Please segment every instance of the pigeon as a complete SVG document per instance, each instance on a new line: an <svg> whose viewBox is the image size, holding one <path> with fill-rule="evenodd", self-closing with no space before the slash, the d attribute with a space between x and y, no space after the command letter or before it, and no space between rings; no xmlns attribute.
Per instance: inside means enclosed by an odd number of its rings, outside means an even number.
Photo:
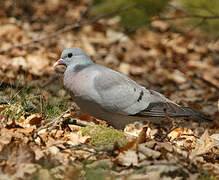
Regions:
<svg viewBox="0 0 219 180"><path fill-rule="evenodd" d="M161 118L169 117L174 118L179 117L183 117L201 120L212 121L205 117L197 110L187 107L183 107L175 103L156 91L152 90L140 85L136 82L123 74L101 65L94 63L84 51L79 48L67 48L62 52L61 57L54 65L54 67L61 65L67 66L63 77L64 85L69 91L75 102L80 108L81 111L94 117L105 121L109 124L118 129L123 129L128 124L137 121L145 120L149 118Z"/></svg>

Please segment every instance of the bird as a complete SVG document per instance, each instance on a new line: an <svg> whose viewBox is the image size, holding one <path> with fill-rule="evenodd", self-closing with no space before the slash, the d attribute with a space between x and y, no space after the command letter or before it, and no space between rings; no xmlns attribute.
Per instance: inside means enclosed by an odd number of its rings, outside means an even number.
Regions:
<svg viewBox="0 0 219 180"><path fill-rule="evenodd" d="M95 64L87 54L81 48L68 48L63 51L59 60L54 65L55 68L60 65L66 66L63 79L64 85L71 95L76 104L79 106L81 111L98 119L104 120L105 121L116 129L123 129L126 125L137 121L146 120L149 118L159 118L172 117L170 118L182 117L200 120L211 121L211 120L202 115L200 111L187 107L181 106L170 100L160 93L142 86L127 76L119 72L99 64Z"/></svg>

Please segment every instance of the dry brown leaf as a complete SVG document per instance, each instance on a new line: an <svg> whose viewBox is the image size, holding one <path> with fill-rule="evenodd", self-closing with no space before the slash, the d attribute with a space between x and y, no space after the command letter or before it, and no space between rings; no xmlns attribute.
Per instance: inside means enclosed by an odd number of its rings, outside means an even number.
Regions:
<svg viewBox="0 0 219 180"><path fill-rule="evenodd" d="M219 133L214 133L216 134L212 134L210 137L216 141L216 146L219 147Z"/></svg>
<svg viewBox="0 0 219 180"><path fill-rule="evenodd" d="M12 138L13 133L7 129L6 128L2 128L0 131L0 153L4 145L6 145L10 143Z"/></svg>
<svg viewBox="0 0 219 180"><path fill-rule="evenodd" d="M146 135L148 128L149 127L143 127L139 135L138 136L138 137L136 141L136 145L144 143L146 140Z"/></svg>
<svg viewBox="0 0 219 180"><path fill-rule="evenodd" d="M6 25L2 25L0 31L0 36L9 36L10 38L10 35L13 35L20 31L18 27L16 26L18 25L12 24L4 24Z"/></svg>
<svg viewBox="0 0 219 180"><path fill-rule="evenodd" d="M44 74L46 69L47 68L49 67L49 63L48 59L45 55L41 55L43 54L41 53L37 54L31 54L27 56L27 68L29 72L35 75L36 75L40 76Z"/></svg>
<svg viewBox="0 0 219 180"><path fill-rule="evenodd" d="M48 152L52 155L54 156L58 154L60 151L56 146L51 146L48 148Z"/></svg>
<svg viewBox="0 0 219 180"><path fill-rule="evenodd" d="M67 140L69 144L73 145L73 146L85 143L85 141L86 143L89 138L90 140L90 136L83 136L81 132L82 131L77 131L79 132L75 132L67 133L69 134L65 135L65 139Z"/></svg>
<svg viewBox="0 0 219 180"><path fill-rule="evenodd" d="M157 143L157 144L154 149L157 151L162 149L162 148L169 152L173 152L173 145L172 147L171 143L167 142L161 142ZM154 147L153 145L152 147Z"/></svg>
<svg viewBox="0 0 219 180"><path fill-rule="evenodd" d="M209 82L210 82L219 88L219 80L215 77L214 76L216 75L205 72L203 75L203 79ZM218 68L218 72L219 74L219 70Z"/></svg>
<svg viewBox="0 0 219 180"><path fill-rule="evenodd" d="M43 119L41 115L39 114L33 114L31 115L26 118L26 122L30 124L31 125L40 125Z"/></svg>
<svg viewBox="0 0 219 180"><path fill-rule="evenodd" d="M142 66L138 67L140 66L135 66L133 65L130 69L130 74L135 75L142 75L146 73L147 69L147 67L146 66Z"/></svg>
<svg viewBox="0 0 219 180"><path fill-rule="evenodd" d="M25 179L26 175L29 174L29 175L32 174L37 171L38 167L37 169L38 165L31 163L21 163L17 162L20 164L17 164L17 168L16 173L12 176L19 179Z"/></svg>
<svg viewBox="0 0 219 180"><path fill-rule="evenodd" d="M41 168L40 170L39 168L38 176L39 174L38 178L42 180L52 180L53 178L50 174L49 170L47 169Z"/></svg>
<svg viewBox="0 0 219 180"><path fill-rule="evenodd" d="M119 65L119 61L117 57L113 54L107 54L104 60L105 63L110 64L114 64L112 65L118 66Z"/></svg>
<svg viewBox="0 0 219 180"><path fill-rule="evenodd" d="M162 32L164 32L169 28L169 24L163 21L155 20L157 21L152 21L151 26L158 29Z"/></svg>
<svg viewBox="0 0 219 180"><path fill-rule="evenodd" d="M185 83L187 79L186 78L184 74L178 70L175 70L173 73L169 74L168 73L168 78L169 78L178 84L180 84Z"/></svg>
<svg viewBox="0 0 219 180"><path fill-rule="evenodd" d="M128 134L129 134L129 135L134 137L138 137L138 136L142 130L142 127L138 126L137 126L134 124L129 124L125 127L124 132Z"/></svg>
<svg viewBox="0 0 219 180"><path fill-rule="evenodd" d="M21 69L23 70L27 70L27 63L24 57L20 56L19 57L15 57L11 59L12 67L14 71L17 71Z"/></svg>
<svg viewBox="0 0 219 180"><path fill-rule="evenodd" d="M82 35L81 38L83 46L83 48L88 55L90 56L94 56L96 53L95 49L94 48L88 38L84 35Z"/></svg>
<svg viewBox="0 0 219 180"><path fill-rule="evenodd" d="M109 29L106 33L107 39L108 37L108 42L111 43L115 43L117 41L125 42L129 40L129 38L124 34L120 32L117 32L113 30Z"/></svg>
<svg viewBox="0 0 219 180"><path fill-rule="evenodd" d="M209 135L208 131L207 129L201 137L197 142L194 150L192 150L192 155L202 155L207 153L216 145L216 141L212 138Z"/></svg>
<svg viewBox="0 0 219 180"><path fill-rule="evenodd" d="M37 146L38 147L34 147L33 149L35 156L35 160L38 160L45 156L44 152L41 148Z"/></svg>
<svg viewBox="0 0 219 180"><path fill-rule="evenodd" d="M33 127L29 127L16 129L16 132L25 134L29 134L35 130L35 127L31 126Z"/></svg>
<svg viewBox="0 0 219 180"><path fill-rule="evenodd" d="M185 129L177 128L175 129L168 134L168 138L169 137L171 141L181 136L182 135L183 137L185 133L186 134L192 135L193 133L194 132L190 129L184 128ZM188 138L192 140L195 138L191 136L185 138Z"/></svg>
<svg viewBox="0 0 219 180"><path fill-rule="evenodd" d="M206 170L211 171L218 179L219 175L219 164L217 163L218 164L206 163L204 165L203 163L203 168Z"/></svg>
<svg viewBox="0 0 219 180"><path fill-rule="evenodd" d="M118 17L99 21L97 25L90 25L77 29L77 31L60 34L60 38L55 38L29 45L23 48L17 48L0 56L0 78L8 93L7 87L12 80L20 80L22 85L26 81L34 82L40 80L47 81L48 76L54 76L54 71L51 66L60 56L60 52L66 47L81 47L94 61L116 69L127 75L131 75L138 81L153 89L163 92L173 100L182 105L192 107L191 103L200 105L200 110L210 115L215 121L217 117L217 89L203 81L207 81L217 86L219 75L218 71L219 45L218 40L208 40L200 38L194 34L182 34L168 31L169 23L160 21L153 21L152 26L164 33L147 30L139 30L130 37L121 32L116 32L120 19ZM38 132L38 136L33 140L31 136L37 125L42 124L42 118L32 114L28 119L24 116L14 123L9 119L7 129L1 128L0 149L12 145L15 149L9 149L10 157L0 163L0 168L4 169L6 173L14 173L20 179L29 179L28 175L37 173L40 179L65 179L66 171L70 180L75 173L75 167L71 175L66 167L72 160L77 165L78 160L83 160L89 157L97 162L101 159L111 161L112 157L110 153L98 155L80 150L71 150L67 145L81 145L86 146L87 137L80 137L80 126L68 125L71 128L53 127L53 130L45 128ZM195 165L199 167L203 165L204 169L208 170L217 177L219 169L217 164L219 151L217 134L201 139L197 142L197 137L193 136L199 125L190 122L185 122L196 130L185 129L179 129L170 133L171 143L161 142L156 142L160 128L148 128L147 132L141 135L125 147L120 149L118 158L122 159L121 165L128 166L142 166L145 171L140 173L134 173L135 169L125 167L127 174L119 174L119 179L162 179L171 179L190 178L191 174L185 170L191 165L195 173L199 172ZM1 28L0 30L1 50L39 37L41 31L40 37L46 36L67 24L71 24L79 19L90 0L70 2L70 1L47 0L43 2L27 3L22 9L10 1L1 1L4 7L0 13ZM31 163L33 159L24 162L26 152L22 154L23 149L16 155L16 145L11 142L28 143L34 153L37 165L32 167ZM38 162L41 158L50 163L50 159L57 161L59 165L49 169L43 169ZM134 126L127 130L138 137L142 127ZM34 7L27 19L23 15L25 7L30 5ZM208 152L201 156L189 156L192 147L199 153ZM208 125L210 134L217 132L216 122L212 125ZM66 93L59 89L57 98L65 98ZM203 79L197 79L191 75L197 72L201 74ZM43 98L45 102L49 101L49 91ZM211 139L215 139L216 145L211 149ZM83 116L85 120L95 122L89 117ZM86 173L83 171L78 173L81 178ZM139 143L144 142L146 136L145 148ZM142 152L135 151L139 145ZM12 179L7 174L3 179ZM6 95L0 91L0 98ZM181 15L183 14L175 11L175 14ZM120 170L125 168L117 165ZM62 9L68 5L68 9ZM34 21L41 18L42 21ZM9 12L11 18L7 17ZM3 177L1 173L0 180ZM196 180L198 176L194 176Z"/></svg>
<svg viewBox="0 0 219 180"><path fill-rule="evenodd" d="M175 129L168 134L168 136L170 139L170 141L176 143L178 146L183 147L188 149L192 149L195 145L196 141L196 138L193 131L190 129L185 128L183 129L177 128Z"/></svg>
<svg viewBox="0 0 219 180"><path fill-rule="evenodd" d="M147 147L148 146L144 143L145 144L139 144L138 147L138 151L142 153L147 157L149 158L156 159L160 157L161 155L162 154L158 151L153 150Z"/></svg>
<svg viewBox="0 0 219 180"><path fill-rule="evenodd" d="M118 155L117 159L119 164L123 165L124 166L132 166L130 165L137 166L138 164L138 156L136 151L131 150L127 150L127 151L122 152Z"/></svg>
<svg viewBox="0 0 219 180"><path fill-rule="evenodd" d="M130 64L126 63L121 63L119 67L119 71L124 74L127 75L129 75L130 71L130 67L131 69Z"/></svg>

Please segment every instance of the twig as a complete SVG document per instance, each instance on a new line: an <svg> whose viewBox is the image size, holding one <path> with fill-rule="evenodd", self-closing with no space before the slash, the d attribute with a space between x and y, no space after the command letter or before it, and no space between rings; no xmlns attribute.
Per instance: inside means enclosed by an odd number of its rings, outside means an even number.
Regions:
<svg viewBox="0 0 219 180"><path fill-rule="evenodd" d="M180 137L181 136L191 136L196 138L199 139L201 137L199 137L194 134L187 134L184 133L180 134L179 139Z"/></svg>
<svg viewBox="0 0 219 180"><path fill-rule="evenodd" d="M169 20L184 19L194 18L209 19L219 19L219 15L210 16L206 16L202 15L191 14L191 15L178 16L174 17L158 17L154 19L154 21L157 20Z"/></svg>
<svg viewBox="0 0 219 180"><path fill-rule="evenodd" d="M85 121L77 119L75 119L74 118L73 123L68 123L70 124L77 125L82 127L91 126L95 126L95 124Z"/></svg>
<svg viewBox="0 0 219 180"><path fill-rule="evenodd" d="M186 15L187 15L189 14L182 9L170 3L170 4L167 5L172 8L176 11L179 11Z"/></svg>
<svg viewBox="0 0 219 180"><path fill-rule="evenodd" d="M38 38L28 41L30 42L23 43L19 43L6 49L0 50L0 54L2 54L16 48L22 48L26 46L33 45L31 44L37 43L41 41L47 40L55 37L66 32L80 28L84 26L96 23L100 20L106 18L111 17L123 11L125 11L131 8L133 8L136 6L129 6L124 8L120 8L120 7L116 10L110 13L97 17L87 21L88 22L80 23L80 22L87 13L89 5L82 13L80 17L76 22L75 24L71 25L69 25L51 34ZM153 21L160 20L174 20L178 19L197 18L201 18L206 20L209 19L219 19L219 15L208 16L193 14L189 15L187 14L183 16L173 17L159 17L152 19L148 21L149 23Z"/></svg>
<svg viewBox="0 0 219 180"><path fill-rule="evenodd" d="M122 8L124 9L119 8L113 12L97 17L87 21L88 22L80 23L78 22L81 21L82 18L79 18L79 19L75 24L71 25L69 25L49 35L34 39L29 41L30 42L23 43L19 43L6 49L2 50L0 50L0 54L4 54L4 53L12 50L13 49L18 48L22 48L26 46L33 45L31 44L37 43L41 41L47 40L55 37L66 32L80 28L84 26L89 25L96 23L100 20L104 18L108 18L113 16L123 11L125 11L129 9L135 7L133 6L129 6L129 7ZM82 15L83 17L86 13L86 10Z"/></svg>
<svg viewBox="0 0 219 180"><path fill-rule="evenodd" d="M203 18L201 21L196 24L190 29L187 31L188 32L192 32L193 31L203 24L206 20L206 18ZM186 34L186 31L185 33Z"/></svg>
<svg viewBox="0 0 219 180"><path fill-rule="evenodd" d="M214 84L211 82L205 79L201 76L197 74L194 74L193 77L196 78L200 79L202 81L208 85L213 87L217 90L219 90L219 87Z"/></svg>
<svg viewBox="0 0 219 180"><path fill-rule="evenodd" d="M58 74L56 74L56 75L52 77L49 81L40 86L42 88L44 88L51 84L58 79L59 79L60 75Z"/></svg>
<svg viewBox="0 0 219 180"><path fill-rule="evenodd" d="M49 122L45 124L44 124L40 127L39 127L35 133L37 135L41 130L46 128L50 131L52 129L57 126L60 121L60 120L68 111L67 109L67 111L63 113L59 116L57 118L53 119ZM52 125L52 127L48 127L51 125Z"/></svg>
<svg viewBox="0 0 219 180"><path fill-rule="evenodd" d="M35 133L35 135L37 135L42 129L46 129L50 132L55 128L57 128L60 124L61 123L72 124L84 127L89 126L94 126L94 124L89 122L78 119L68 120L70 121L65 122L65 120L63 120L63 116L69 112L69 110L66 111L56 118L53 119L49 122L45 124L44 124L40 127L39 127ZM38 136L34 136L36 137Z"/></svg>
<svg viewBox="0 0 219 180"><path fill-rule="evenodd" d="M59 35L65 32L76 29L77 28L81 27L82 26L77 23L73 24L75 25L70 25L65 27L65 28L59 30L54 33L50 34L50 35L34 39L26 43L19 43L6 49L0 51L0 54L4 54L4 53L12 50L13 49L18 48L22 48L26 46L28 46L41 41L45 40L50 39Z"/></svg>

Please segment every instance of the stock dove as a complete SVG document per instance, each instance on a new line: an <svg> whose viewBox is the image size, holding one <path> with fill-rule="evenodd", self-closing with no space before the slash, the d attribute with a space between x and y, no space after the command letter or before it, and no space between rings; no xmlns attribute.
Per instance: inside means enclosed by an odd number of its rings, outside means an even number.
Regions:
<svg viewBox="0 0 219 180"><path fill-rule="evenodd" d="M126 76L118 72L104 66L96 64L90 59L86 53L79 48L68 48L63 51L59 60L53 66L63 65L67 67L64 74L64 85L70 92L76 103L80 108L82 112L86 113L100 119L104 120L114 127L118 129L124 128L126 124L142 120L149 117L186 117L201 120L211 121L205 117L198 111L187 107L183 107L173 102L165 97L161 94L153 90L148 89L138 84Z"/></svg>

